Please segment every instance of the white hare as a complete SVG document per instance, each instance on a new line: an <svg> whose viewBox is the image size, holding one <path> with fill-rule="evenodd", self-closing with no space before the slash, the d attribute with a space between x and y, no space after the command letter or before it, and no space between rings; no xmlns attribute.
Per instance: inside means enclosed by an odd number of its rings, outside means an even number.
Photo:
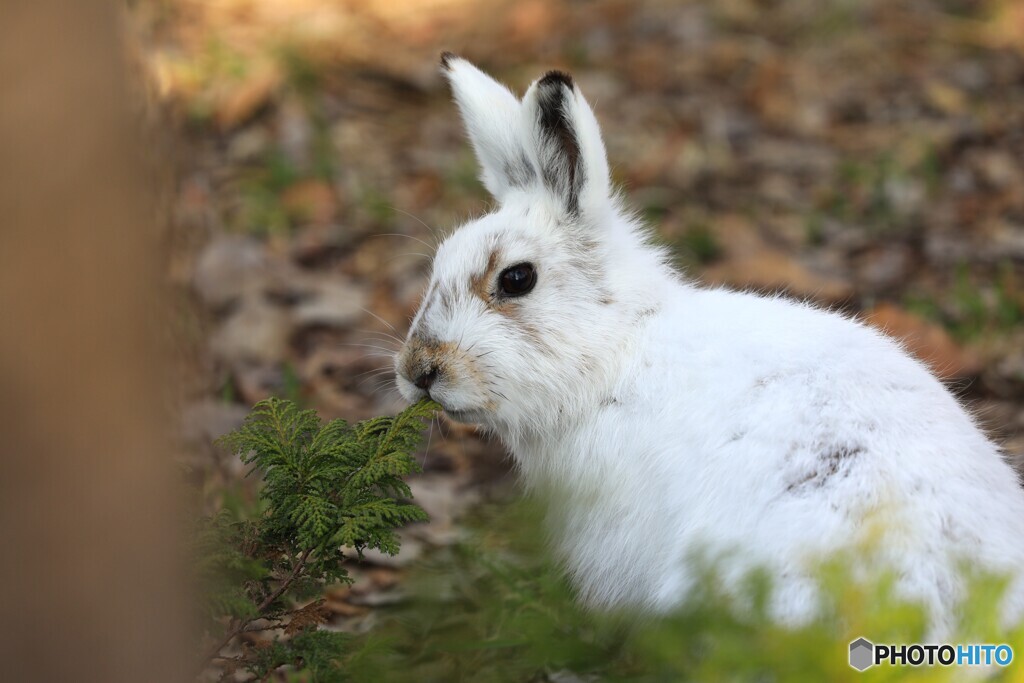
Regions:
<svg viewBox="0 0 1024 683"><path fill-rule="evenodd" d="M949 626L962 587L955 561L963 556L987 570L1011 573L1024 566L1024 493L1013 470L944 386L889 338L852 319L782 298L699 287L680 278L613 192L597 120L570 76L553 71L531 85L522 100L468 62L446 52L441 59L497 210L457 229L437 250L427 292L396 361L399 389L410 402L429 394L456 420L482 425L506 444L527 486L555 489L561 502L553 512L556 545L584 600L590 604L666 610L684 600L694 575L687 558L695 551L740 551L723 576L729 586L751 565L767 566L776 578L775 612L780 619L800 620L814 605L807 562L858 538L875 518L887 522L882 557L897 573L901 593L926 602L938 632ZM1024 588L1016 578L1004 606L1004 620L1019 614Z"/></svg>

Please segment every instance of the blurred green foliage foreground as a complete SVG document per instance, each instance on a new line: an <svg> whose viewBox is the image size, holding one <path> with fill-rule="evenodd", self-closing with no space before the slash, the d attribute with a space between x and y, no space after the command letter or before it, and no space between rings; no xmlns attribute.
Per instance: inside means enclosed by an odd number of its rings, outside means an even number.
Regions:
<svg viewBox="0 0 1024 683"><path fill-rule="evenodd" d="M373 638L385 638L391 652L386 681L730 681L963 680L965 671L954 667L894 667L883 664L859 673L848 665L849 643L861 635L876 643L923 643L926 625L924 608L893 597L893 577L879 573L867 582L852 580L851 568L861 563L849 556L832 557L820 568L821 616L797 629L773 624L768 613L772 585L763 573L750 574L743 594L728 596L718 581L714 563L705 563L694 595L678 612L664 618L594 612L578 605L559 570L547 559L541 538L539 506L529 501L484 512L468 542L432 558L423 568L415 598L375 630ZM1008 634L996 622L997 608L1005 583L997 577L972 576L957 636L964 642L1010 643L1019 654L1024 643L1024 628ZM992 672L987 680L1023 680L1024 669L1016 662L1006 669Z"/></svg>
<svg viewBox="0 0 1024 683"><path fill-rule="evenodd" d="M541 507L534 501L481 507L464 540L421 561L410 583L410 599L384 610L368 632L355 634L324 629L319 596L325 583L348 581L342 550L370 548L397 553L396 527L425 518L402 479L417 468L410 455L419 445L424 422L438 406L424 400L392 418L380 417L351 426L338 419L322 425L315 413L273 398L257 405L242 427L224 439L264 479L261 510L250 519L231 519L227 512L205 523L198 552L209 591L208 616L217 643L204 658L227 681L246 671L255 680L268 680L276 671L293 681L656 681L961 680L965 672L955 667L895 667L882 664L860 674L848 665L848 643L861 635L876 643L925 643L926 616L922 607L894 597L892 576L880 572L868 581L853 579L854 567L863 567L871 548L858 548L821 564L818 576L821 604L819 617L797 629L774 624L769 615L772 585L765 573L751 572L740 595L726 594L713 562L694 561L700 576L692 598L675 613L661 618L590 611L581 606L543 546ZM1024 627L1011 634L1001 630L996 617L1005 582L996 577L969 575L969 596L964 602L956 643L1009 643L1024 657ZM1023 680L1021 665L988 671L987 680Z"/></svg>

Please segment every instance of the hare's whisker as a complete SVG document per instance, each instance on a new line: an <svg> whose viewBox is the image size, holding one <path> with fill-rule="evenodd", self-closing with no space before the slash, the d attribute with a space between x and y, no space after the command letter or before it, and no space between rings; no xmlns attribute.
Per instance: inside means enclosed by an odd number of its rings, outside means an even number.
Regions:
<svg viewBox="0 0 1024 683"><path fill-rule="evenodd" d="M430 448L434 426L436 420L436 416L432 416L430 421L428 434L428 438L421 465L421 469L426 470L426 463Z"/></svg>
<svg viewBox="0 0 1024 683"><path fill-rule="evenodd" d="M389 343L394 343L400 346L404 343L400 340L385 332L375 332L372 330L357 330L355 331L366 335L370 335L370 338L361 341L385 341Z"/></svg>
<svg viewBox="0 0 1024 683"><path fill-rule="evenodd" d="M391 353L395 350L379 346L370 344L352 343L338 343L338 346L354 347L361 348L368 348L376 350Z"/></svg>
<svg viewBox="0 0 1024 683"><path fill-rule="evenodd" d="M395 211L403 214L417 221L430 232L432 237L437 240L438 236L434 228L433 228L419 217L405 210L399 208L392 205L390 208Z"/></svg>
<svg viewBox="0 0 1024 683"><path fill-rule="evenodd" d="M430 244L419 238L410 235L399 233L379 233L371 236L376 237L404 237L418 242L422 244L432 251L435 251L435 246Z"/></svg>
<svg viewBox="0 0 1024 683"><path fill-rule="evenodd" d="M366 308L360 307L362 310L384 324L389 328L397 335L399 331L392 324L380 316Z"/></svg>
<svg viewBox="0 0 1024 683"><path fill-rule="evenodd" d="M389 264L395 260L402 257L407 256L416 256L426 258L430 260L431 256L420 252L403 252L397 254L390 258L384 261L385 264Z"/></svg>

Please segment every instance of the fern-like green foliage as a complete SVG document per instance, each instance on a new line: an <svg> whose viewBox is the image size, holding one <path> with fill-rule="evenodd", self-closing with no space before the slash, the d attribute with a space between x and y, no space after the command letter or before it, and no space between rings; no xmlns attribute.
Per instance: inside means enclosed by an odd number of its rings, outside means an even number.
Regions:
<svg viewBox="0 0 1024 683"><path fill-rule="evenodd" d="M197 563L208 594L206 609L212 634L217 623L228 623L207 659L221 658L219 653L258 618L283 627L300 623L293 602L315 596L324 584L351 581L342 563L347 548L360 555L368 547L394 555L400 549L396 530L408 523L427 519L423 509L406 501L412 495L403 478L419 469L412 455L421 443L424 424L439 406L424 400L393 417L378 417L352 425L340 419L323 423L314 410L304 410L287 400L272 398L258 403L240 428L220 440L264 479L260 493L262 514L254 519L234 520L226 512L206 520L197 536ZM301 663L322 672L325 680L336 680L326 673L346 642L345 638L309 634L316 624L315 611L302 610L302 627L289 639L229 660L261 676L280 665Z"/></svg>
<svg viewBox="0 0 1024 683"><path fill-rule="evenodd" d="M381 664L390 653L385 642L370 635L357 636L347 633L313 629L306 629L288 640L278 640L254 651L252 663L246 668L260 680L284 664L294 664L301 672L286 680L307 681L314 683L344 683L356 681L388 680L386 673L381 671Z"/></svg>
<svg viewBox="0 0 1024 683"><path fill-rule="evenodd" d="M203 604L204 618L211 622L224 617L235 619L256 618L259 614L247 590L248 585L269 579L268 570L260 560L247 551L251 546L251 537L254 532L254 524L234 522L226 511L222 511L213 517L202 520L195 534L195 546L193 554L196 562L196 574L206 598Z"/></svg>

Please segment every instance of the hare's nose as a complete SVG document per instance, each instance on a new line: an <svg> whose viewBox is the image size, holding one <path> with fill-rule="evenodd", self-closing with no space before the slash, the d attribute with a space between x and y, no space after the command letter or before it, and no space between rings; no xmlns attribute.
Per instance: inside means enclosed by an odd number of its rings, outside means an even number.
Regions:
<svg viewBox="0 0 1024 683"><path fill-rule="evenodd" d="M436 366L431 366L427 371L419 375L413 382L415 386L423 390L428 391L437 378L438 370Z"/></svg>

